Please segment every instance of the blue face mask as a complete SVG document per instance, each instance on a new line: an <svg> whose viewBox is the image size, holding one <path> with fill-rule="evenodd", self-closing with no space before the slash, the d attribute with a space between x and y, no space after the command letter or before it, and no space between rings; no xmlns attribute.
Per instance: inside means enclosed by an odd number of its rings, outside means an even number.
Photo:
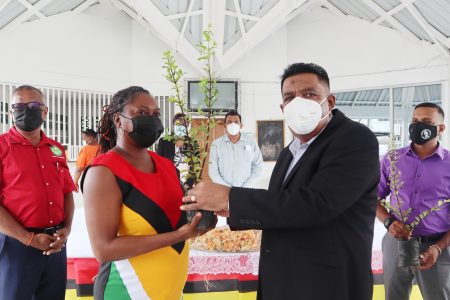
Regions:
<svg viewBox="0 0 450 300"><path fill-rule="evenodd" d="M182 137L186 136L187 135L185 126L181 125L175 125L174 128L174 132L175 136Z"/></svg>

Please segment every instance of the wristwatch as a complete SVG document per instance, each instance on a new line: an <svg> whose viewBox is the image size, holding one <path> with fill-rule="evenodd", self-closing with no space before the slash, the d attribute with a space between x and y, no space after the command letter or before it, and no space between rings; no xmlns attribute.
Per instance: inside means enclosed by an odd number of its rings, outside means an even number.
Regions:
<svg viewBox="0 0 450 300"><path fill-rule="evenodd" d="M388 230L389 230L389 228L394 221L395 221L397 220L393 217L387 217L384 221L383 223L385 228Z"/></svg>

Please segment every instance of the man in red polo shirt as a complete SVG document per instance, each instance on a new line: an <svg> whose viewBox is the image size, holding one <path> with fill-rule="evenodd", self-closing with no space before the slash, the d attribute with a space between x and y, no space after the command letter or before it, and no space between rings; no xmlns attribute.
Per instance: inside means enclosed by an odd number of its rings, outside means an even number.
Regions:
<svg viewBox="0 0 450 300"><path fill-rule="evenodd" d="M45 106L42 92L31 86L20 86L13 93L11 103L11 112L15 125L7 133L0 135L0 300L13 300L55 300L64 299L66 283L66 252L64 246L70 232L74 207L72 192L76 188L70 175L62 145L46 136L40 128L48 112L47 106Z"/></svg>

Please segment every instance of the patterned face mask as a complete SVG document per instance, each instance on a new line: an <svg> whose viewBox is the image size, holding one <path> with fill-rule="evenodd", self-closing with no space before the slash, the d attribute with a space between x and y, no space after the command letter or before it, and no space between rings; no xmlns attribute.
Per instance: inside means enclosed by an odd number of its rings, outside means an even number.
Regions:
<svg viewBox="0 0 450 300"><path fill-rule="evenodd" d="M418 145L422 145L433 139L437 137L438 131L437 126L420 122L414 122L409 125L409 132L410 138L413 143Z"/></svg>

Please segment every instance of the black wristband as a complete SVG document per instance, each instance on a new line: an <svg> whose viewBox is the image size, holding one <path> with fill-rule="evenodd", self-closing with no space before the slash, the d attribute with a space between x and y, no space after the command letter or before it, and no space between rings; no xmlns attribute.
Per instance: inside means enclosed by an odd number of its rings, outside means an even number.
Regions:
<svg viewBox="0 0 450 300"><path fill-rule="evenodd" d="M389 230L389 228L396 219L393 217L389 217L385 219L383 223L385 228L388 230Z"/></svg>

